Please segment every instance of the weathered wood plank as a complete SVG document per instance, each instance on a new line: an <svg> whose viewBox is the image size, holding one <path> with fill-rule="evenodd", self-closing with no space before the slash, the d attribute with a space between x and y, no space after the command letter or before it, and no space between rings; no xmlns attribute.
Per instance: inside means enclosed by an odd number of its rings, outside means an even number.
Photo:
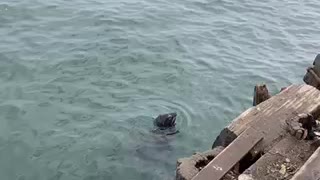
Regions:
<svg viewBox="0 0 320 180"><path fill-rule="evenodd" d="M213 148L219 146L225 147L225 151L231 151L227 153L221 153L215 158L193 178L204 180L207 178L216 179L230 170L236 161L241 159L242 153L238 153L246 150L246 152L250 151L250 155L254 157L261 152L267 153L281 140L288 135L286 120L293 118L302 113L308 113L317 118L320 114L320 91L312 86L306 85L291 85L281 92L256 106L251 108L244 112L238 117L232 121L230 125L224 128L213 144ZM229 149L237 144L248 128L249 127L263 135L263 140L251 149L248 147L234 152ZM212 165L213 162L218 163L216 167L222 167L223 172L217 172L213 170ZM248 137L248 139L256 137L256 135L250 134L254 137ZM243 141L243 145L247 142ZM267 158L268 153L265 157Z"/></svg>
<svg viewBox="0 0 320 180"><path fill-rule="evenodd" d="M307 161L301 168L294 176L291 180L319 180L320 178L320 148L318 148L311 156Z"/></svg>
<svg viewBox="0 0 320 180"><path fill-rule="evenodd" d="M221 145L225 146L229 144L223 141L228 138L229 143L231 138L235 138L241 134L247 127L253 127L258 130L265 135L263 143L260 149L263 149L275 142L280 136L284 135L286 125L285 121L292 118L298 114L303 113L310 113L317 116L320 111L320 91L313 87L308 85L291 85L286 89L278 94L263 102L256 106L249 109L243 113L238 117L232 121L230 125L225 128L217 138L213 145L213 147Z"/></svg>
<svg viewBox="0 0 320 180"><path fill-rule="evenodd" d="M195 180L219 180L247 154L257 143L263 139L263 134L257 131L253 128L249 128L244 132L227 147L216 157L203 169L192 179Z"/></svg>
<svg viewBox="0 0 320 180"><path fill-rule="evenodd" d="M272 149L267 152L256 162L252 165L244 172L239 177L240 180L243 177L249 177L253 180L259 180L282 179L290 179L295 173L304 163L312 154L316 148L311 146L312 142L310 141L298 141L295 137L288 134L286 137L285 137L272 147Z"/></svg>

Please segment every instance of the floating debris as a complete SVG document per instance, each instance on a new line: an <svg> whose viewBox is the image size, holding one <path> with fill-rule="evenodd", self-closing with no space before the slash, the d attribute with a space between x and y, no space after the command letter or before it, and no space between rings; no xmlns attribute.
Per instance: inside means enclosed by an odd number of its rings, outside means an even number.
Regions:
<svg viewBox="0 0 320 180"><path fill-rule="evenodd" d="M279 172L280 174L285 175L286 173L286 167L283 163L281 166L281 168Z"/></svg>

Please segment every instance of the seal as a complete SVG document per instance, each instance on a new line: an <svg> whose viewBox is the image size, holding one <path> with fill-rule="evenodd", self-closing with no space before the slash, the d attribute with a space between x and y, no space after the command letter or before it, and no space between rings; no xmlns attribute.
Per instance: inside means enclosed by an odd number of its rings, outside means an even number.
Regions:
<svg viewBox="0 0 320 180"><path fill-rule="evenodd" d="M177 113L169 113L167 114L162 114L158 116L158 117L154 119L154 126L156 127L153 131L153 132L158 133L163 133L167 135L172 135L178 133L179 131L175 129Z"/></svg>

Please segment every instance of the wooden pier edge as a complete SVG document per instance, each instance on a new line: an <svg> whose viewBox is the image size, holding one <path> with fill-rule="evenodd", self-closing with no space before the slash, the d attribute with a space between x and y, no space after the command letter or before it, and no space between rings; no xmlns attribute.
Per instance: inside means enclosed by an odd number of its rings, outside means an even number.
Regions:
<svg viewBox="0 0 320 180"><path fill-rule="evenodd" d="M318 148L306 162L294 176L291 180L319 180L320 178L320 148Z"/></svg>
<svg viewBox="0 0 320 180"><path fill-rule="evenodd" d="M218 146L222 146L226 147L228 145L248 127L254 126L259 127L263 127L263 125L269 126L267 130L262 131L267 135L271 133L278 133L278 131L282 131L285 125L284 121L291 118L300 113L309 113L315 116L315 117L319 116L320 111L320 91L309 85L302 85L291 85L285 90L265 101L255 107L251 107L236 118L226 127L224 128L214 142L212 148ZM276 125L282 126L282 128L274 127Z"/></svg>
<svg viewBox="0 0 320 180"><path fill-rule="evenodd" d="M263 134L257 131L253 128L249 128L238 137L209 163L206 167L199 172L192 180L205 180L220 179L225 175L227 174L229 170L233 167L259 142L263 139Z"/></svg>
<svg viewBox="0 0 320 180"><path fill-rule="evenodd" d="M318 118L320 111L320 91L313 86L301 84L303 85L291 85L278 94L261 103L254 107L251 107L236 118L225 128L221 132L214 142L212 148L221 147L226 147L224 148L232 147L232 143L249 127L251 127L257 132L262 133L263 139L260 143L252 145L255 147L251 148L244 148L247 153L241 153L241 157L250 152L267 152L279 141L288 134L286 120L291 119L302 113L309 113ZM200 172L200 168L194 176L197 180L205 180L205 178L198 178L202 172L207 171L208 168L203 168ZM182 169L177 168L177 179L190 180L180 173ZM238 160L240 156L239 156L228 165L235 164L237 159ZM222 178L213 178L211 175L211 180L217 180ZM224 173L223 174L229 170L230 166L228 166ZM228 150L230 152L234 151Z"/></svg>
<svg viewBox="0 0 320 180"><path fill-rule="evenodd" d="M245 111L232 121L227 127L224 127L213 143L212 150L202 153L197 153L189 158L177 159L176 180L262 180L282 179L285 180L303 180L320 179L320 120L317 122L313 119L320 119L320 53L318 54L310 68L309 66L303 80L307 84L295 85L291 85L285 88L281 88L280 93L271 97L265 85L257 85L254 90L253 106ZM318 135L314 136L313 130L317 131Z"/></svg>

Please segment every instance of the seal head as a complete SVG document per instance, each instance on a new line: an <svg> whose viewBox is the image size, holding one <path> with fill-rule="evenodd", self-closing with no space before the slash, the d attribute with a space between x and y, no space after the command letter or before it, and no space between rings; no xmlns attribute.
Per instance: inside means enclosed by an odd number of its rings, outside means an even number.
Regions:
<svg viewBox="0 0 320 180"><path fill-rule="evenodd" d="M179 132L180 131L175 128L176 123L176 119L177 115L176 113L170 113L166 114L162 114L158 116L158 117L154 119L154 126L156 127L153 131L154 133L161 134L171 135L175 134Z"/></svg>
<svg viewBox="0 0 320 180"><path fill-rule="evenodd" d="M177 124L175 123L177 114L175 113L170 113L168 114L163 114L158 116L154 121L154 125L160 128L161 129L165 129L173 127Z"/></svg>

